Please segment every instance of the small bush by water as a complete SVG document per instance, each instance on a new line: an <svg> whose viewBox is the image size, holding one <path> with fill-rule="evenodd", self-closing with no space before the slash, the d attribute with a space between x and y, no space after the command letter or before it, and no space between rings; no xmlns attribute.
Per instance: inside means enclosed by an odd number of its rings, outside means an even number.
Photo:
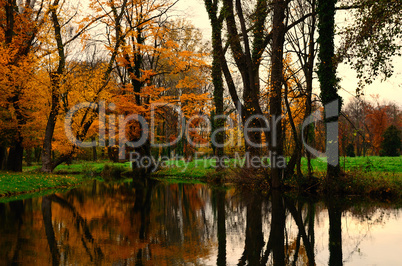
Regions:
<svg viewBox="0 0 402 266"><path fill-rule="evenodd" d="M114 165L106 164L103 168L102 172L101 173L102 178L103 178L106 180L118 180L123 178L123 173L127 172L127 169L120 165Z"/></svg>

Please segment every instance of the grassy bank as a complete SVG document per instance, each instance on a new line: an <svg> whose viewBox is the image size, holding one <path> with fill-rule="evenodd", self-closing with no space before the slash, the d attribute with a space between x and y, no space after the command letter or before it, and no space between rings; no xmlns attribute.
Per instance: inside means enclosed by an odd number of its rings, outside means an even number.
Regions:
<svg viewBox="0 0 402 266"><path fill-rule="evenodd" d="M341 157L340 162L343 174L340 179L338 191L342 194L352 196L359 196L376 199L387 200L402 199L402 157ZM221 172L217 176L214 166L215 164L213 160L201 160L189 162L177 161L169 161L164 168L156 173L157 176L163 176L186 179L199 179L207 181L219 177L223 177L226 182L237 183L243 186L252 186L252 189L267 189L269 186L265 177L268 171L258 173L253 173L240 169L241 162L233 159L227 162L227 169ZM312 165L314 172L314 178L298 177L295 176L285 181L285 186L287 189L297 193L311 193L319 195L324 195L331 187L326 184L325 174L326 170L326 161L321 158L312 159ZM304 157L302 160L302 172L307 173L307 161Z"/></svg>
<svg viewBox="0 0 402 266"><path fill-rule="evenodd" d="M57 175L53 174L31 173L20 173L0 172L0 197L22 194L23 193L30 193L56 188L65 188L77 185L84 181L83 175Z"/></svg>
<svg viewBox="0 0 402 266"><path fill-rule="evenodd" d="M121 168L126 170L130 170L130 162L120 163L115 163L108 161L100 161L96 162L84 161L78 161L71 164L62 164L56 167L53 172L56 174L66 175L76 175L80 174L88 176L94 176L101 175L103 170L106 165ZM30 166L24 167L23 171L30 173L39 171L41 167L40 165L34 165Z"/></svg>
<svg viewBox="0 0 402 266"><path fill-rule="evenodd" d="M340 157L340 166L342 170L347 171L379 172L402 173L402 156L398 157L388 157L371 156L367 157ZM312 166L314 170L318 172L322 172L326 170L326 163L325 159L319 159L317 158L312 160ZM306 170L307 160L304 158L302 158L302 163L304 170Z"/></svg>
<svg viewBox="0 0 402 266"><path fill-rule="evenodd" d="M114 180L123 178L125 173L130 172L130 163L115 163L103 161L104 162L78 162L68 165L60 165L55 169L53 174L48 174L40 173L40 166L38 165L24 167L22 173L4 172L0 172L0 203L7 197L7 201L11 198L21 198L21 194L33 194L37 195L48 194L44 191L49 190L49 193L55 189L59 190L73 187L78 185L87 180L94 178L99 178L105 180Z"/></svg>
<svg viewBox="0 0 402 266"><path fill-rule="evenodd" d="M61 165L56 168L53 174L38 173L40 166L24 167L24 173L16 173L0 172L0 197L41 191L54 188L65 188L77 185L89 178L102 177L106 180L110 180L122 178L130 171L130 163L113 163L105 161L95 162L87 162L83 161L67 165ZM341 167L345 174L340 182L342 191L346 194L379 197L402 198L402 157L347 157L341 159ZM165 179L167 178L189 182L209 181L218 178L226 182L237 182L257 186L266 187L266 170L259 178L258 174L241 171L242 162L231 158L227 163L227 169L216 174L214 160L207 159L188 162L180 161L166 161L162 169L154 173L154 177ZM285 182L286 187L303 192L313 190L320 192L325 186L325 180L324 175L326 167L325 159L313 159L312 163L315 177L313 181L303 178L293 177ZM307 161L303 157L302 164L302 170L307 173Z"/></svg>
<svg viewBox="0 0 402 266"><path fill-rule="evenodd" d="M366 173L370 172L375 173L375 172L384 173L384 172L391 173L402 173L402 156L398 157L386 157L373 156L369 157L344 157L340 158L340 165L342 170L346 172L350 171ZM209 175L214 173L215 169L215 161L211 159L207 159L203 160L202 159L189 162L179 161L168 161L163 169L157 172L156 175L165 176L184 177L201 178L201 179L205 178ZM326 171L326 162L325 158L316 158L312 160L312 167L314 172L321 173ZM227 164L227 169L241 167L242 163L241 161L234 159L230 159ZM302 157L302 171L307 173L307 159Z"/></svg>

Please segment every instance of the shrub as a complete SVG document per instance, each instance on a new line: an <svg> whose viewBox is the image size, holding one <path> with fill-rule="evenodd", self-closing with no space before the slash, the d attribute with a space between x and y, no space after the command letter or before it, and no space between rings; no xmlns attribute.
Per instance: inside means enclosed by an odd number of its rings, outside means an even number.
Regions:
<svg viewBox="0 0 402 266"><path fill-rule="evenodd" d="M396 126L392 125L386 129L382 137L383 137L383 142L382 140L381 145L380 156L390 156L395 157L400 155L400 151L399 150L401 147L401 132Z"/></svg>
<svg viewBox="0 0 402 266"><path fill-rule="evenodd" d="M107 180L118 180L123 178L123 177L122 173L127 171L126 170L125 168L121 166L117 166L113 165L105 164L101 174L104 179Z"/></svg>
<svg viewBox="0 0 402 266"><path fill-rule="evenodd" d="M354 146L353 144L349 144L346 148L346 156L350 157L354 157L356 156L354 150Z"/></svg>
<svg viewBox="0 0 402 266"><path fill-rule="evenodd" d="M87 177L92 177L96 175L96 171L93 165L87 163L83 163L82 166L82 174ZM58 172L60 173L59 170Z"/></svg>

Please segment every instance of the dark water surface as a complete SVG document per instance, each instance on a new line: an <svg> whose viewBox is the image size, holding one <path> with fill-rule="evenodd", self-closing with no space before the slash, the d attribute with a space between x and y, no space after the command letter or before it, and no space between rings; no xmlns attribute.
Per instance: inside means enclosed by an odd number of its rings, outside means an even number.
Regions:
<svg viewBox="0 0 402 266"><path fill-rule="evenodd" d="M148 184L133 183L113 184L95 182L64 193L0 204L0 265L22 264L26 265L219 265L402 265L402 211L388 206L350 205L334 202L307 202L285 199L278 192L264 197L250 193L241 193L233 189L219 189L200 184L169 184L150 180Z"/></svg>

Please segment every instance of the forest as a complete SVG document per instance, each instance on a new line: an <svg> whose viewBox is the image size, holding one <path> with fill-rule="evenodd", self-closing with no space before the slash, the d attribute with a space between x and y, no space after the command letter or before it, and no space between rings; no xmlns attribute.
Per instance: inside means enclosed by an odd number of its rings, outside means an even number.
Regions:
<svg viewBox="0 0 402 266"><path fill-rule="evenodd" d="M392 59L401 53L401 1L341 0L337 1L309 0L277 1L203 0L208 15L212 34L207 36L184 16L179 16L174 12L177 2L161 0L116 1L30 0L1 0L0 5L0 170L22 173L24 167L38 165L37 171L50 174L59 166L85 161L128 162L136 155L136 163L131 164L133 176L149 178L157 161L192 160L196 158L213 158L217 174L235 157L252 162L254 157L273 162L269 167L252 167L247 161L245 167L256 175L262 174L272 188L280 188L287 178L315 175L310 162L324 156L327 163L326 179L336 182L342 174L339 158L343 156L400 156L402 115L399 103L383 102L380 87L377 96L364 96L364 88L376 79L387 79L393 75ZM340 89L337 66L344 61L358 74L354 97L347 103L337 94ZM340 12L351 19L351 23L337 25L335 17Z"/></svg>
<svg viewBox="0 0 402 266"><path fill-rule="evenodd" d="M402 43L402 1L393 0L13 0L0 0L0 264L13 265L228 265L399 265L402 215L402 159L401 155L402 99L400 77L392 89L387 82L400 76ZM196 22L194 14L204 14L205 22ZM344 76L353 77L353 82L343 83Z"/></svg>

